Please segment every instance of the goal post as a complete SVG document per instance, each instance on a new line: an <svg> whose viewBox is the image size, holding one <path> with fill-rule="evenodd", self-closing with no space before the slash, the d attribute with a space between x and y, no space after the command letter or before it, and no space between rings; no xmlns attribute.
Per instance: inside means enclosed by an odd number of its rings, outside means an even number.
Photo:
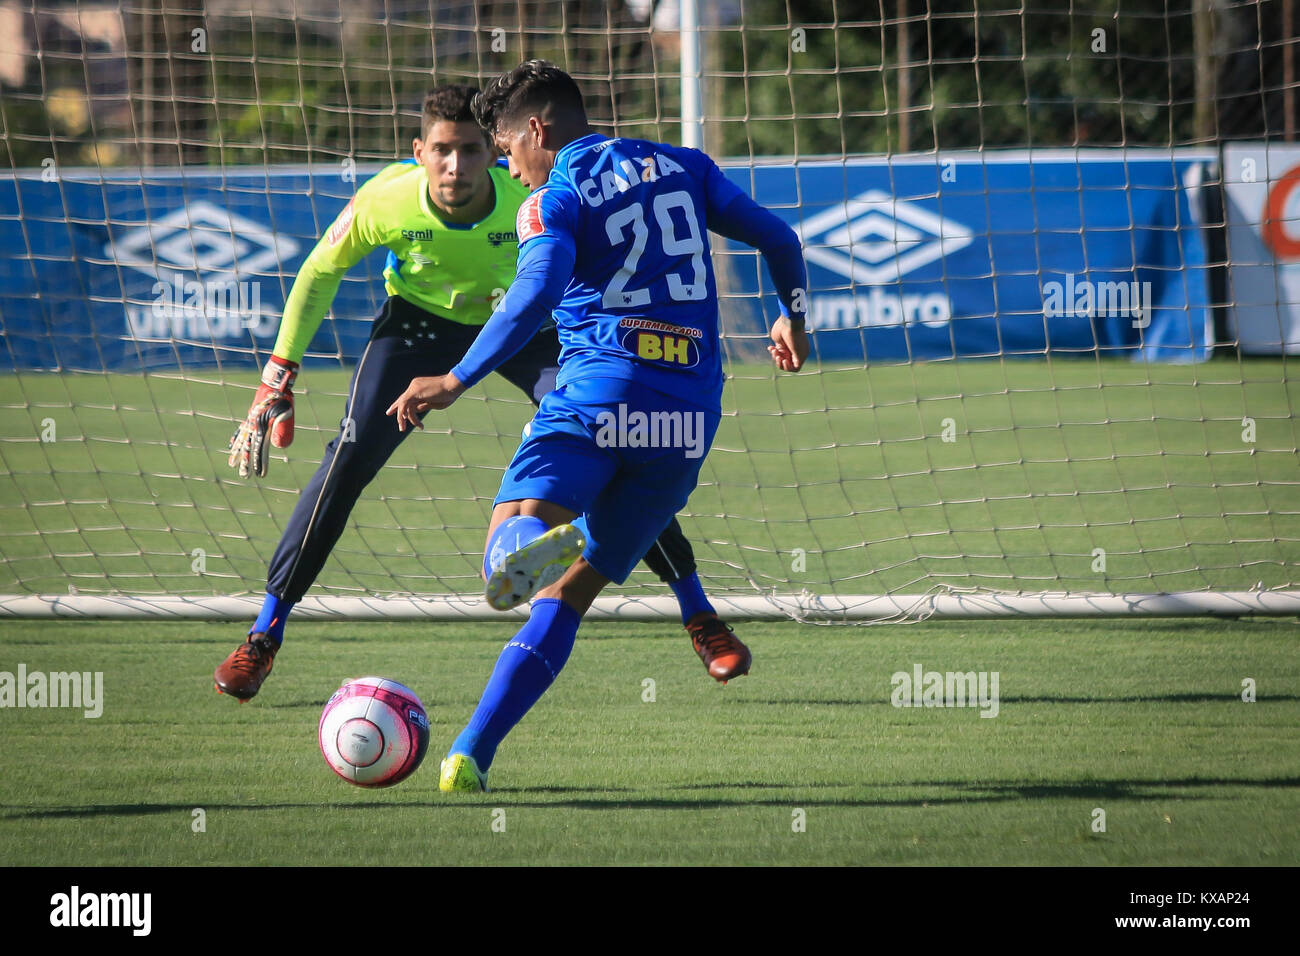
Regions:
<svg viewBox="0 0 1300 956"><path fill-rule="evenodd" d="M296 437L262 479L241 479L226 465L226 443L248 408L299 264L363 181L410 151L424 91L435 82L483 83L528 57L547 57L576 76L599 132L676 143L696 134L727 176L799 232L809 266L812 358L798 376L775 372L764 348L777 305L757 253L713 237L727 380L721 427L681 521L709 596L728 617L873 622L956 616L1291 616L1300 613L1299 386L1289 372L1300 349L1300 151L1290 109L1300 49L1275 4L1136 3L1065 14L1006 3L947 13L916 0L869 12L839 1L813 16L781 0L671 5L646 0L339 4L317 0L257 8L210 0L91 0L35 6L0 0L0 617L240 619L257 614L269 560L296 500L338 428L350 377L384 293L382 252L352 269L305 358L296 391ZM532 406L495 375L407 440L364 494L326 568L294 615L324 619L466 619L486 615L478 574L490 504ZM621 619L670 619L676 604L644 566L594 610Z"/></svg>
<svg viewBox="0 0 1300 956"><path fill-rule="evenodd" d="M1300 616L1300 591L1198 592L1123 595L1066 593L1013 594L972 590L966 593L825 596L808 593L755 596L711 595L711 601L721 617L733 620L787 620L817 624L882 623L951 619L1140 617L1145 618L1211 617L1230 619L1276 616ZM0 595L0 619L43 618L111 620L240 621L256 616L263 601L255 596L214 597L170 595L148 596L78 595ZM499 621L504 618L527 619L523 608L503 613L490 608L478 595L452 596L386 596L364 597L308 596L294 608L295 618L317 621ZM599 596L586 616L595 619L653 622L679 619L680 611L675 599L659 596Z"/></svg>

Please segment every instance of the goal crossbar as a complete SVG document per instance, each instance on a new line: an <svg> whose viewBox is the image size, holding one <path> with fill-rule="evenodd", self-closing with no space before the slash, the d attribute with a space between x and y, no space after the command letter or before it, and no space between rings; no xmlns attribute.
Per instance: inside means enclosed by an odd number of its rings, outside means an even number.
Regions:
<svg viewBox="0 0 1300 956"><path fill-rule="evenodd" d="M720 615L733 620L792 620L823 623L966 618L1213 617L1300 616L1300 590L1275 591L1199 592L1132 594L1072 593L1004 594L991 592L876 595L775 594L767 596L718 596L712 600ZM152 597L85 595L0 595L0 619L47 618L245 621L255 617L262 601L257 597L159 595ZM457 596L325 597L308 597L295 607L295 617L316 621L435 621L500 620L503 614L490 608L483 599ZM676 619L680 610L671 597L599 597L589 613L591 618L648 621ZM515 609L506 617L525 618L524 609Z"/></svg>

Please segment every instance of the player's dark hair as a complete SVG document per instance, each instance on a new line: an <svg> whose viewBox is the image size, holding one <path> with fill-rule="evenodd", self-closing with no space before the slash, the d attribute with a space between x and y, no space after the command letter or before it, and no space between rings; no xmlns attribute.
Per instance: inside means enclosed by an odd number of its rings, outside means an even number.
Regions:
<svg viewBox="0 0 1300 956"><path fill-rule="evenodd" d="M553 115L569 114L574 119L586 124L586 113L581 92L573 78L552 63L544 60L529 60L490 82L473 100L473 113L480 125L493 137L526 115L539 115L549 107Z"/></svg>
<svg viewBox="0 0 1300 956"><path fill-rule="evenodd" d="M421 129L421 138L427 138L431 126L437 121L464 122L476 122L472 104L479 91L472 86L460 84L449 84L433 88L426 95L423 103Z"/></svg>

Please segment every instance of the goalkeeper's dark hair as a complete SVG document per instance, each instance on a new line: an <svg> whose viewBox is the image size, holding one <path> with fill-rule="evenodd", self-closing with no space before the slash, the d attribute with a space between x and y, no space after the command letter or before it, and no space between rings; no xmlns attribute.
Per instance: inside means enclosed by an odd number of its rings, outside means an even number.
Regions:
<svg viewBox="0 0 1300 956"><path fill-rule="evenodd" d="M472 104L479 92L475 87L462 84L449 84L435 87L426 94L422 107L421 139L428 139L430 126L439 121L462 122L476 122Z"/></svg>
<svg viewBox="0 0 1300 956"><path fill-rule="evenodd" d="M552 116L568 116L586 125L586 113L581 92L573 78L547 60L529 60L490 82L473 100L473 113L480 125L493 137L529 115L541 115L549 109Z"/></svg>

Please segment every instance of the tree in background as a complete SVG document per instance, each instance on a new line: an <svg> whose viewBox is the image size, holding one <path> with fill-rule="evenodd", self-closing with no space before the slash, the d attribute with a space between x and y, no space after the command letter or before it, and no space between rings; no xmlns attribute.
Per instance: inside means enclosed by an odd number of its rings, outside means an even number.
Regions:
<svg viewBox="0 0 1300 956"><path fill-rule="evenodd" d="M28 4L0 0L0 111L6 160L11 167L37 166L50 157L62 165L282 164L381 161L407 151L424 91L436 82L481 82L532 56L552 59L574 74L587 94L597 129L676 142L679 135L679 43L673 4L656 0L351 0L341 8L335 0L148 0ZM1300 45L1284 33L1283 0L1097 0L1079 13L1062 2L1027 11L1011 0L898 0L871 6L821 0L718 0L702 4L706 147L715 154L735 156L840 155L1005 147L1167 146L1214 143L1219 137L1277 137L1287 126L1284 82Z"/></svg>

